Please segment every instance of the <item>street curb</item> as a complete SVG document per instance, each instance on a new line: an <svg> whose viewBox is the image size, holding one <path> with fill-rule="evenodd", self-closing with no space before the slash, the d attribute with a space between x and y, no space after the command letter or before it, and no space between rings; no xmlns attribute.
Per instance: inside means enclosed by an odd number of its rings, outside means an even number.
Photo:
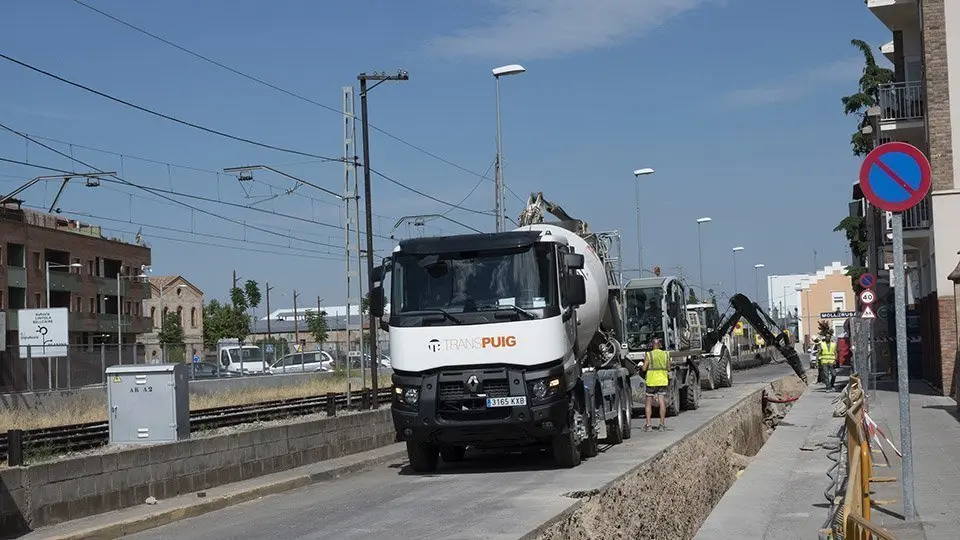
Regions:
<svg viewBox="0 0 960 540"><path fill-rule="evenodd" d="M50 540L111 540L162 526L268 496L359 473L407 455L404 450L374 457L331 469L280 480L264 485L252 487L243 491L227 494L211 499L197 499L198 502L162 510L147 516L133 518L114 523L97 526L63 535L53 536Z"/></svg>
<svg viewBox="0 0 960 540"><path fill-rule="evenodd" d="M747 395L719 413L711 420L656 453L605 484L596 491L596 495L602 494L619 482L632 474L639 469L655 461L675 447L689 439L696 436L724 414L748 401L757 401L760 396L765 389L776 382L791 377L796 377L792 374L769 382L763 387ZM576 503L547 520L520 537L518 540L534 540L554 525L566 519L577 511L588 501L590 497L578 498Z"/></svg>

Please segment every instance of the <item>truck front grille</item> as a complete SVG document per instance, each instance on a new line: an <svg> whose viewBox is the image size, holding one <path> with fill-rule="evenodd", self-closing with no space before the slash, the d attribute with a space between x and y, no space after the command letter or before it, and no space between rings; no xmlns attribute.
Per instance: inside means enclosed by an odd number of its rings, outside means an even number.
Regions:
<svg viewBox="0 0 960 540"><path fill-rule="evenodd" d="M469 393L462 383L456 382L449 382L445 383L441 383L439 389L439 398L440 402L451 401L475 400L478 399L476 395ZM493 381L483 381L478 393L487 395L484 397L505 397L509 396L509 386L507 380L495 380Z"/></svg>
<svg viewBox="0 0 960 540"><path fill-rule="evenodd" d="M510 396L508 380L484 380L476 394L469 392L461 382L445 382L439 384L438 405L438 415L443 419L451 421L470 421L503 419L509 416L511 412L510 408L506 407L486 409L486 397L506 397Z"/></svg>

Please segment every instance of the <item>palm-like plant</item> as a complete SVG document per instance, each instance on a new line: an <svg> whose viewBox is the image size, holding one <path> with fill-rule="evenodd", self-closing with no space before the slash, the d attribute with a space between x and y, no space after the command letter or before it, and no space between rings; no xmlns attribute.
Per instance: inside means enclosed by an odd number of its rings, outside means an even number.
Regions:
<svg viewBox="0 0 960 540"><path fill-rule="evenodd" d="M866 110L879 104L879 94L881 85L893 82L894 78L894 71L878 65L870 45L860 39L853 39L850 44L861 51L864 58L865 66L859 82L859 88L857 92L841 99L845 115L856 114L859 118L858 126L851 138L854 156L864 156L873 148L873 138L862 133L862 128L869 125L869 119L866 114Z"/></svg>

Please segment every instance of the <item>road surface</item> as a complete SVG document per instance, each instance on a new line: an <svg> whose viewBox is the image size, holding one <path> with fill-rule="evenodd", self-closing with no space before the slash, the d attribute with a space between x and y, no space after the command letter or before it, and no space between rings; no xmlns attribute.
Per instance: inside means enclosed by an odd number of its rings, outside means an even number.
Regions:
<svg viewBox="0 0 960 540"><path fill-rule="evenodd" d="M410 471L404 458L365 473L267 497L130 536L135 539L244 539L257 538L365 540L376 538L467 539L517 539L573 505L577 500L564 494L600 488L705 423L765 383L793 373L785 363L735 373L734 387L702 393L701 408L667 420L673 431L643 433L643 418L633 418L633 438L620 445L605 448L601 454L573 469L557 469L548 455L501 455L479 456L460 464L444 465L435 473L421 476Z"/></svg>

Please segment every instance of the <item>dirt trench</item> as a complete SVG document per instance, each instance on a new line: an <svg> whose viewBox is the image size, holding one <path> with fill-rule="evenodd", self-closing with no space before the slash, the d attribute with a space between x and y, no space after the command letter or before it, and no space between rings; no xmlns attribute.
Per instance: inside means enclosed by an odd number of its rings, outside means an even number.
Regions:
<svg viewBox="0 0 960 540"><path fill-rule="evenodd" d="M791 405L770 403L763 407L762 391L757 391L691 434L597 493L587 494L578 508L537 535L537 540L597 540L601 539L660 540L691 539L716 505L761 448ZM767 396L774 397L796 396L803 391L804 385L796 376L788 376L766 386Z"/></svg>

